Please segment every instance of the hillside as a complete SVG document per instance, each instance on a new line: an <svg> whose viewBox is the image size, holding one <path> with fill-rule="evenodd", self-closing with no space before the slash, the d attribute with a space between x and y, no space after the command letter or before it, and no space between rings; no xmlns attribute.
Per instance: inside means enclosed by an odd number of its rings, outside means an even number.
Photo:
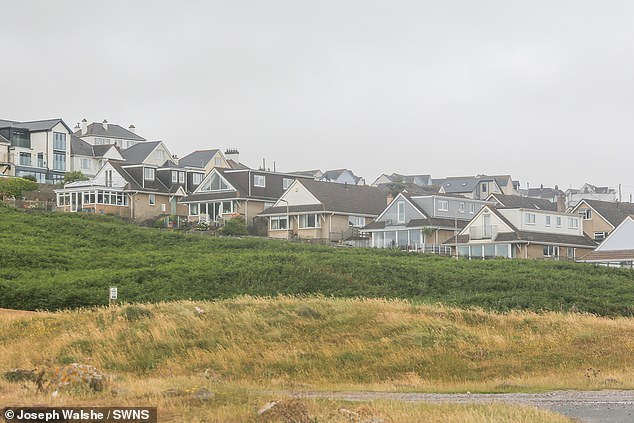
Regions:
<svg viewBox="0 0 634 423"><path fill-rule="evenodd" d="M235 239L173 233L133 226L107 216L18 211L0 205L0 307L30 310L67 308L107 304L107 287L118 286L120 300L128 302L153 302L167 300L229 298L244 294L260 296L317 294L340 297L404 298L420 302L445 304L462 307L476 306L499 311L514 309L563 311L574 310L604 315L634 315L634 271L599 268L573 263L514 260L470 261L400 252L299 245L263 239Z"/></svg>

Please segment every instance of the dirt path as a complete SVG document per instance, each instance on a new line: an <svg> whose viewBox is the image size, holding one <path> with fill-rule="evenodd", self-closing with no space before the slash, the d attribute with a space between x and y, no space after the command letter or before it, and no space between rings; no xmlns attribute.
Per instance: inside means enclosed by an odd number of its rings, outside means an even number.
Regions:
<svg viewBox="0 0 634 423"><path fill-rule="evenodd" d="M634 391L626 391L607 390L603 391L558 391L540 394L511 393L507 394L441 394L419 393L369 392L314 392L294 393L293 396L307 398L319 398L356 401L367 401L384 399L411 402L455 402L459 403L480 402L501 402L534 406L556 412L585 423L621 423L634 422Z"/></svg>

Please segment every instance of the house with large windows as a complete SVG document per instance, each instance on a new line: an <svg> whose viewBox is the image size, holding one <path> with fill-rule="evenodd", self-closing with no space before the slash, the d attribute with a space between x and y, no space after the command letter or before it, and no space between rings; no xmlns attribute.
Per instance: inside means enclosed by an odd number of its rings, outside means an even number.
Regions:
<svg viewBox="0 0 634 423"><path fill-rule="evenodd" d="M363 232L370 234L371 238L370 246L377 248L395 248L443 254L451 254L451 248L441 244L457 234L487 203L481 200L475 200L459 196L439 195L420 195L401 192L391 201L374 222L370 223L363 228Z"/></svg>
<svg viewBox="0 0 634 423"><path fill-rule="evenodd" d="M227 219L234 216L242 216L251 232L266 233L266 228L258 227L256 217L260 213L266 208L272 206L296 179L307 179L296 175L251 169L229 169L213 168L191 194L182 199L182 203L187 205L189 210L189 220L195 222L203 222L220 225Z"/></svg>
<svg viewBox="0 0 634 423"><path fill-rule="evenodd" d="M39 183L59 183L63 181L64 175L70 168L70 136L72 132L62 119L52 119L48 120L22 122L5 120L0 120L0 135L10 143L9 150L9 161L12 165L12 174L21 177L29 175L34 176Z"/></svg>
<svg viewBox="0 0 634 423"><path fill-rule="evenodd" d="M596 243L583 234L581 219L578 215L532 208L497 208L486 204L456 237L449 240L444 244L457 249L458 257L478 259L499 257L536 259L573 260L586 254L595 248Z"/></svg>
<svg viewBox="0 0 634 423"><path fill-rule="evenodd" d="M266 219L268 223L268 236L272 238L335 241L349 241L354 244L360 245L366 243L368 239L361 235L361 228L375 219L385 207L387 193L377 188L367 186L317 181L310 179L299 179L292 183L279 198L273 206L262 211L259 216Z"/></svg>

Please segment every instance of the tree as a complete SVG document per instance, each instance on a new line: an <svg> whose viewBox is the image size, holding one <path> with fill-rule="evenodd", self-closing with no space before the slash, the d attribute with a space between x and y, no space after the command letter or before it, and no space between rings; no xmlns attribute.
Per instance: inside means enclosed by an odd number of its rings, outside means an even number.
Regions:
<svg viewBox="0 0 634 423"><path fill-rule="evenodd" d="M389 191L393 197L395 197L406 188L406 186L402 178L401 179L400 177L393 182L392 182L387 185Z"/></svg>
<svg viewBox="0 0 634 423"><path fill-rule="evenodd" d="M65 184L78 181L84 181L89 179L88 177L84 175L81 171L73 171L71 172L66 172L64 176L64 184Z"/></svg>
<svg viewBox="0 0 634 423"><path fill-rule="evenodd" d="M33 175L26 175L21 177L23 178L23 179L34 182L37 182L37 180L35 176Z"/></svg>
<svg viewBox="0 0 634 423"><path fill-rule="evenodd" d="M220 230L222 235L235 235L233 236L247 235L247 229L246 224L244 220L241 216L237 216L232 218L228 221L225 224Z"/></svg>
<svg viewBox="0 0 634 423"><path fill-rule="evenodd" d="M23 191L32 191L37 190L39 186L36 182L24 179L25 178L2 177L4 178L0 178L0 199L8 198L12 197L16 198L21 197Z"/></svg>

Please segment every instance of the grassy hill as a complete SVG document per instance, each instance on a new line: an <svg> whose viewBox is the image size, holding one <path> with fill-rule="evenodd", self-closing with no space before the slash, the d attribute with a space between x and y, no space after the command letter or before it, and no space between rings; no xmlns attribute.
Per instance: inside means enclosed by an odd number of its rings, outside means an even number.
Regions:
<svg viewBox="0 0 634 423"><path fill-rule="evenodd" d="M131 302L153 302L167 300L229 298L244 294L260 296L318 294L341 297L401 298L430 303L438 302L459 307L479 306L489 310L506 311L511 309L568 311L575 310L604 315L634 315L634 272L628 270L608 269L570 263L511 260L471 261L399 252L298 245L263 239L234 239L172 233L133 226L107 216L18 211L0 205L0 307L27 309L55 309L107 304L107 287L118 286L121 300Z"/></svg>
<svg viewBox="0 0 634 423"><path fill-rule="evenodd" d="M270 399L278 399L291 391L330 390L420 391L439 392L485 392L534 391L556 389L634 389L631 353L634 343L634 320L630 318L607 318L578 314L515 312L501 314L475 310L464 310L435 305L416 305L400 300L306 298L279 297L274 299L244 297L213 302L187 301L46 313L0 314L0 372L10 368L31 368L45 364L53 366L76 362L94 364L100 371L114 376L115 400L108 391L88 398L63 395L54 401L126 404L152 404L178 418L180 411L201 416L200 421L253 421L246 418ZM378 404L373 404L378 412L392 416L394 422L435 421L493 422L498 421L562 421L549 416L542 420L528 413L522 417L516 409L503 418L504 411L484 405L472 406L480 418L464 419L464 406ZM52 399L34 393L34 388L15 389L16 385L0 379L0 402L7 404L24 403L50 403ZM209 405L184 404L177 399L165 398L160 393L169 389L189 390L202 386L218 394ZM357 404L311 404L314 415L336 415L338 407L354 408ZM197 316L193 307L201 307L206 313ZM317 421L351 421L324 417ZM217 420L203 418L206 412ZM199 421L191 416L186 421Z"/></svg>

